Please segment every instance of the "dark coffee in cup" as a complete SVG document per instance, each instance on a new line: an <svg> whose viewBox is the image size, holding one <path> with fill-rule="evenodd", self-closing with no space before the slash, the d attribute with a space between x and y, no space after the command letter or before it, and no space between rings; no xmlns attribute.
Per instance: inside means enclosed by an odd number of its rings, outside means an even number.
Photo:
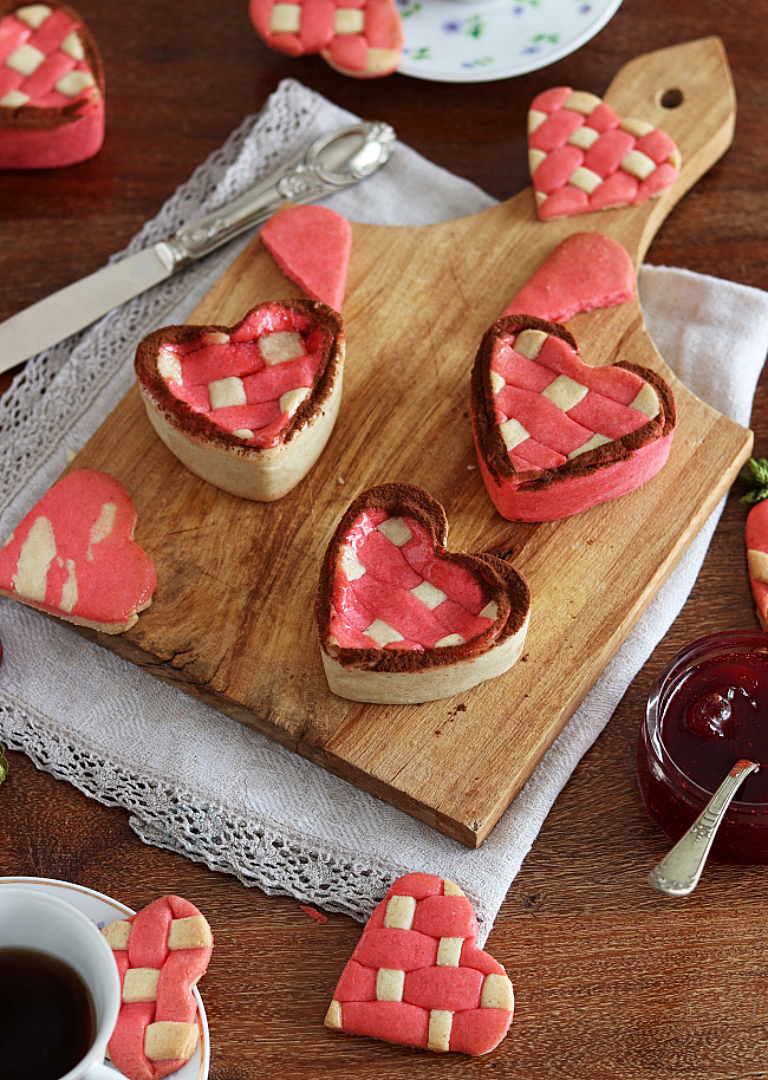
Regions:
<svg viewBox="0 0 768 1080"><path fill-rule="evenodd" d="M79 974L58 957L29 948L1 947L0 952L0 1074L4 1080L58 1080L82 1060L90 1048L95 1036L95 1010L89 991Z"/></svg>

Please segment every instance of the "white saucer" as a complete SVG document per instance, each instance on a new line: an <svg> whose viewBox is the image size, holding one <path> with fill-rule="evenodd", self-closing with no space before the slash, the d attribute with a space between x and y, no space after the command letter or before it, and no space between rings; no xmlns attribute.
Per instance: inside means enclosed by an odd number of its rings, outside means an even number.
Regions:
<svg viewBox="0 0 768 1080"><path fill-rule="evenodd" d="M619 8L622 0L480 0L476 3L459 0L396 0L406 42L398 73L427 80L458 83L492 81L524 74L549 65L575 51L599 32Z"/></svg>
<svg viewBox="0 0 768 1080"><path fill-rule="evenodd" d="M0 887L22 886L35 888L43 892L53 892L80 910L100 928L116 919L135 914L133 910L121 903L102 894L78 885L58 880L30 877L0 877ZM200 1035L197 1048L191 1059L171 1076L175 1080L208 1080L210 1052L207 1018L198 990L194 987L193 992L197 1004Z"/></svg>

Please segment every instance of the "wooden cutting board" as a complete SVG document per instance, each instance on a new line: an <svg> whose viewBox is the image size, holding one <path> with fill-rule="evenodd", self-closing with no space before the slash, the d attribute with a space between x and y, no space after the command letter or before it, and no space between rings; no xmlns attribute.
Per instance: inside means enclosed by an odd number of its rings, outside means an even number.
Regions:
<svg viewBox="0 0 768 1080"><path fill-rule="evenodd" d="M135 389L129 393L70 466L102 468L118 477L132 494L140 517L136 539L155 561L159 585L151 608L121 637L85 633L119 655L469 846L480 846L595 681L735 477L751 449L752 435L696 399L670 372L646 332L637 302L577 317L568 323L589 363L632 360L660 371L675 389L680 419L669 462L656 478L639 490L570 519L539 525L507 523L493 510L476 467L468 410L469 373L480 337L547 254L572 232L595 229L619 239L639 266L656 231L677 201L729 147L734 127L735 99L721 42L712 37L639 57L624 67L603 96L619 115L642 118L668 131L682 150L683 170L671 193L638 207L543 223L537 219L531 190L480 214L432 227L356 226L344 311L348 339L344 394L339 422L319 462L298 488L276 504L255 504L229 496L199 480L178 463L154 435ZM446 506L451 550L511 549L533 592L532 617L523 659L508 673L456 698L416 706L388 707L355 704L331 695L324 679L313 620L313 601L321 559L334 526L354 496L373 484L401 480L420 484ZM283 277L257 237L202 302L189 322L231 325L258 302L298 295L298 289ZM676 109L660 104L667 90L683 98Z"/></svg>

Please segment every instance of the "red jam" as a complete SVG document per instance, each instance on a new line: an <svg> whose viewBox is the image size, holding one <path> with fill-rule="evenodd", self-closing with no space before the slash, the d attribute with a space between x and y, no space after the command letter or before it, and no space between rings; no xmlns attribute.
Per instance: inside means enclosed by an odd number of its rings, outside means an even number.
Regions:
<svg viewBox="0 0 768 1080"><path fill-rule="evenodd" d="M694 822L734 763L742 757L764 766L747 778L730 807L716 837L710 857L722 862L748 864L768 864L768 633L753 631L722 633L699 639L681 650L657 677L650 691L638 745L637 768L640 791L647 811L674 841Z"/></svg>

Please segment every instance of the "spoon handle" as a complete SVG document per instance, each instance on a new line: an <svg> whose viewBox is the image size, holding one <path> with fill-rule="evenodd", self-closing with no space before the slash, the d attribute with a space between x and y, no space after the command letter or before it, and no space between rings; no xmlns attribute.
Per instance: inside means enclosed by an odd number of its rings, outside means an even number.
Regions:
<svg viewBox="0 0 768 1080"><path fill-rule="evenodd" d="M721 784L704 810L662 861L651 871L648 881L658 891L670 896L684 896L693 891L699 879L719 826L731 801L746 777L759 768L758 763L742 759L735 764Z"/></svg>

